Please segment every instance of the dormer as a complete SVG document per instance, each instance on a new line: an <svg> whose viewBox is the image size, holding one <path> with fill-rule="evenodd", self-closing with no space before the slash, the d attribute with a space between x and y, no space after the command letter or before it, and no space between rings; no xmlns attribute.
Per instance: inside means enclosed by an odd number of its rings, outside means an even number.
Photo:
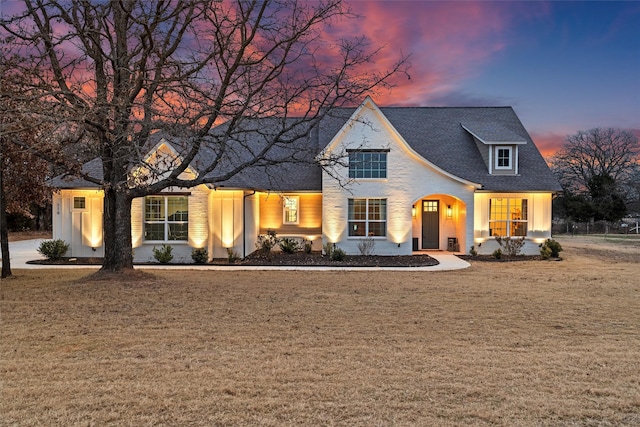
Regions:
<svg viewBox="0 0 640 427"><path fill-rule="evenodd" d="M466 122L460 124L473 138L481 154L490 175L518 175L518 147L527 143L525 139L506 128L498 124L490 123L478 123Z"/></svg>

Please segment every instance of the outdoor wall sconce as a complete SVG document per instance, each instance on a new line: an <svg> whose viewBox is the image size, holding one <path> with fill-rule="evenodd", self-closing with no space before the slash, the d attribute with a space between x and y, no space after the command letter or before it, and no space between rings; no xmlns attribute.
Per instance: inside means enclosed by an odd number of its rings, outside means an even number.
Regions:
<svg viewBox="0 0 640 427"><path fill-rule="evenodd" d="M414 206L412 206L411 213L413 218L417 217L416 216L416 207Z"/></svg>
<svg viewBox="0 0 640 427"><path fill-rule="evenodd" d="M452 214L453 212L452 207L451 205L447 205L446 213L447 217L448 218L452 218Z"/></svg>

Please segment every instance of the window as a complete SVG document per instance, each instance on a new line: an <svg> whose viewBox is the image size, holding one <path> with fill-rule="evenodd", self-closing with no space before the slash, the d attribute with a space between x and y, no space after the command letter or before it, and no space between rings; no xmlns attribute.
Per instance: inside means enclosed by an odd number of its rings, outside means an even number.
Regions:
<svg viewBox="0 0 640 427"><path fill-rule="evenodd" d="M86 209L86 201L85 197L74 197L73 200L73 208L76 209L82 209L80 210Z"/></svg>
<svg viewBox="0 0 640 427"><path fill-rule="evenodd" d="M144 206L144 239L147 241L184 241L188 240L188 198L185 196L146 196Z"/></svg>
<svg viewBox="0 0 640 427"><path fill-rule="evenodd" d="M498 198L494 199L490 199L490 216L489 220L490 236L499 236L503 237L518 236L526 236L527 232L527 199L503 198Z"/></svg>
<svg viewBox="0 0 640 427"><path fill-rule="evenodd" d="M348 151L349 157L349 178L387 178L387 154L389 150L354 150Z"/></svg>
<svg viewBox="0 0 640 427"><path fill-rule="evenodd" d="M349 236L367 236L382 237L386 236L386 225L387 219L386 199L348 199L348 218Z"/></svg>
<svg viewBox="0 0 640 427"><path fill-rule="evenodd" d="M512 151L511 147L497 147L496 150L496 166L495 164L496 169L511 169L511 163Z"/></svg>
<svg viewBox="0 0 640 427"><path fill-rule="evenodd" d="M295 196L285 196L283 202L283 224L299 224L299 209L298 211L299 203L299 197Z"/></svg>

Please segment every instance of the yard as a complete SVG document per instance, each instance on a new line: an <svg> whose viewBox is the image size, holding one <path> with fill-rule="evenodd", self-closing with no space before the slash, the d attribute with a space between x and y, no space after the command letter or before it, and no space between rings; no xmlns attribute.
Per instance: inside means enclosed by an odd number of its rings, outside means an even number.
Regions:
<svg viewBox="0 0 640 427"><path fill-rule="evenodd" d="M369 426L412 425L639 425L640 415L640 239L635 236L613 237L561 237L563 261L473 262L469 269L449 272L340 272L154 271L152 276L123 283L84 280L90 270L15 270L16 278L3 281L0 288L0 425L150 425L327 425Z"/></svg>

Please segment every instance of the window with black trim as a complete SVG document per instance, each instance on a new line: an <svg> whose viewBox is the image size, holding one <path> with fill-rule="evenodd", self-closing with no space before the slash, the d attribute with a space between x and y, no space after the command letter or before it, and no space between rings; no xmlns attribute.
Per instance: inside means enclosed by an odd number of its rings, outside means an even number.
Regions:
<svg viewBox="0 0 640 427"><path fill-rule="evenodd" d="M363 179L374 178L387 178L387 155L390 150L348 150L349 162L349 178Z"/></svg>
<svg viewBox="0 0 640 427"><path fill-rule="evenodd" d="M352 237L359 236L383 237L386 236L387 215L387 199L366 199L348 199L348 226L349 228L348 235Z"/></svg>
<svg viewBox="0 0 640 427"><path fill-rule="evenodd" d="M528 219L528 200L515 198L495 198L490 200L489 231L490 236L511 237L521 237L527 235Z"/></svg>
<svg viewBox="0 0 640 427"><path fill-rule="evenodd" d="M185 196L146 196L144 203L144 241L188 241L188 198Z"/></svg>

